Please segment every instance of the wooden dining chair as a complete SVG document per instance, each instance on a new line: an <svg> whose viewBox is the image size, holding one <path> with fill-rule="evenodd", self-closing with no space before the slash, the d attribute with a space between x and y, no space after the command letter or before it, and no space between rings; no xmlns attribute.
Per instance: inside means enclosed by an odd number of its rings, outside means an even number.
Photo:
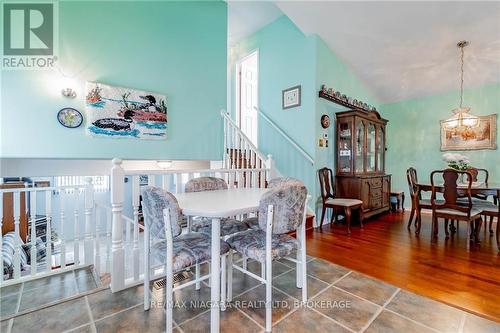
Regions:
<svg viewBox="0 0 500 333"><path fill-rule="evenodd" d="M422 199L422 191L418 184L418 178L416 168L410 167L407 171L407 178L411 200L412 206L408 223L407 228L410 229L413 221L414 221L416 229L414 234L418 235L420 234L421 226L421 209L432 209L432 207L430 199ZM436 200L441 203L442 203L442 200Z"/></svg>
<svg viewBox="0 0 500 333"><path fill-rule="evenodd" d="M466 171L459 171L452 169L446 169L444 170L436 170L431 173L431 179L432 193L431 197L432 213L432 239L436 238L438 233L438 219L443 218L446 226L449 220L464 221L468 222L468 233L475 242L479 242L479 231L482 223L481 210L473 206L473 199L471 194L472 180L472 176L470 172ZM440 175L443 182L443 191L444 203L436 200L437 190L435 178ZM459 188L457 183L460 175L466 175L468 180L467 187ZM465 198L467 203L458 201L459 198ZM446 237L449 237L448 229L445 228Z"/></svg>
<svg viewBox="0 0 500 333"><path fill-rule="evenodd" d="M349 198L336 198L333 186L333 171L327 167L318 170L322 201L322 211L320 223L320 228L322 226L326 210L328 208L333 209L331 223L333 222L333 219L337 210L343 210L345 214L345 218L347 226L347 232L350 233L351 214L352 210L358 210L359 212L360 226L363 227L363 221L364 217L363 204L361 200Z"/></svg>
<svg viewBox="0 0 500 333"><path fill-rule="evenodd" d="M490 223L489 228L491 233L493 233L492 223L494 218L498 219L497 220L496 229L496 237L497 247L500 252L500 227L499 229L500 221L500 206L497 201L496 203L487 202L483 204L477 204L476 207L480 209L482 214L487 217L490 217ZM500 197L500 190L497 190L497 193L496 197Z"/></svg>
<svg viewBox="0 0 500 333"><path fill-rule="evenodd" d="M489 177L489 173L487 169L481 168L477 168L473 167L468 169L472 176L473 182L477 182L481 179L485 184L488 184ZM475 204L478 204L484 206L490 206L488 200L490 196L483 194L475 194L472 196L476 199L488 201L486 202L482 202L477 200L473 200ZM489 226L489 230L493 235L493 216L489 215L484 215L490 217ZM498 205L498 195L492 195L494 205ZM479 177L480 174L483 174L483 177Z"/></svg>

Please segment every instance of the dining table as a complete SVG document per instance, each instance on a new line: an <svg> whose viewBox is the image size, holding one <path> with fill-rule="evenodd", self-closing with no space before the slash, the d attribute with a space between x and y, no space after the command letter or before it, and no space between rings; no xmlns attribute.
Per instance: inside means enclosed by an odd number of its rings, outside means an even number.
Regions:
<svg viewBox="0 0 500 333"><path fill-rule="evenodd" d="M498 198L500 198L500 183L496 182L473 182L471 185L471 197L478 194L486 196L486 197L491 196ZM420 191L427 192L432 191L432 184L426 183L417 183L418 188ZM436 191L441 193L444 192L444 183L439 183L434 185ZM464 183L460 183L457 187L460 193L460 190L464 191L468 188L468 184ZM476 241L479 241L479 228L474 231L474 237ZM500 250L500 244L499 247Z"/></svg>
<svg viewBox="0 0 500 333"><path fill-rule="evenodd" d="M211 310L210 330L212 333L219 332L220 326L220 311L221 307L220 292L220 222L222 218L254 213L258 211L260 200L262 196L268 189L264 188L231 188L233 189L182 193L175 194L182 214L186 216L200 216L211 218L212 223L211 232L211 274L210 283L211 293L210 312Z"/></svg>
<svg viewBox="0 0 500 333"><path fill-rule="evenodd" d="M471 188L471 195L480 194L488 196L500 196L500 183L496 182L473 182ZM429 183L418 183L417 185L420 190L425 192L432 191L432 185ZM439 183L434 185L437 192L444 192L444 184ZM468 184L459 184L457 189L466 189L468 186Z"/></svg>

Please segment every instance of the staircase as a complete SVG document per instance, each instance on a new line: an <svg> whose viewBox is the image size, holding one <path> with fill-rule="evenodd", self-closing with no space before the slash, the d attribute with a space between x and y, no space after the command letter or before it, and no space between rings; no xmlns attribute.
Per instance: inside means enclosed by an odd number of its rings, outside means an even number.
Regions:
<svg viewBox="0 0 500 333"><path fill-rule="evenodd" d="M260 169L267 168L271 170L270 179L281 176L280 172L277 171L271 155L266 156L261 152L255 146L231 118L228 113L223 110L220 112L224 122L224 150L223 167L229 169ZM306 230L312 229L315 215L309 210L306 219ZM265 177L259 177L259 187L262 187L260 180L264 182L264 187L267 187L267 182ZM246 171L243 175L246 184Z"/></svg>

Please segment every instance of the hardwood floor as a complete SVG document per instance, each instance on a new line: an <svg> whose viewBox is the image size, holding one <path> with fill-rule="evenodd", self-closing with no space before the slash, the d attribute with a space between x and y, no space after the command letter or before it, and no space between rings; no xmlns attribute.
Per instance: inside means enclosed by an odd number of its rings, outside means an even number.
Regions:
<svg viewBox="0 0 500 333"><path fill-rule="evenodd" d="M410 233L407 229L408 212L404 213L388 213L365 223L363 230L356 226L351 226L351 236L346 235L344 224L324 225L322 229L317 228L308 232L308 241L307 246L309 255L319 257L390 283L407 290L445 303L486 318L500 322L500 260L495 239L483 225L481 232L481 244L467 249L468 243L466 235L467 225L461 221L457 234L445 241L444 222L440 220L438 241L431 244L431 225L430 214L424 214L420 236L415 236L413 226Z"/></svg>

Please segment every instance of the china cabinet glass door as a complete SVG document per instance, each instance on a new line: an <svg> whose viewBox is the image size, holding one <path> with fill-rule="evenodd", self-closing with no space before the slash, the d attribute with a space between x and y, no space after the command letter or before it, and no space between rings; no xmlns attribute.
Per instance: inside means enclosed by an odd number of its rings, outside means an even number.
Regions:
<svg viewBox="0 0 500 333"><path fill-rule="evenodd" d="M384 154L385 148L384 135L384 131L382 126L378 126L377 131L377 144L377 171L380 172L384 172Z"/></svg>
<svg viewBox="0 0 500 333"><path fill-rule="evenodd" d="M364 153L365 131L365 123L361 119L357 118L355 128L356 128L355 145L356 149L355 150L355 169L356 173L360 173L364 172Z"/></svg>
<svg viewBox="0 0 500 333"><path fill-rule="evenodd" d="M339 164L338 168L339 172L344 173L351 173L352 171L352 128L351 122L347 121L339 124L338 145L338 158Z"/></svg>
<svg viewBox="0 0 500 333"><path fill-rule="evenodd" d="M367 164L366 171L369 172L375 172L376 170L376 128L374 124L369 122L367 130Z"/></svg>

